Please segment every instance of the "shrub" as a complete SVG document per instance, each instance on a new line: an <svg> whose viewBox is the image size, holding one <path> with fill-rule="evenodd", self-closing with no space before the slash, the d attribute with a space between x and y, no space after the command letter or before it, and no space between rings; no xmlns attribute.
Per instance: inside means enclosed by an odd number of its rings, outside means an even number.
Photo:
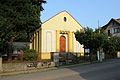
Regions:
<svg viewBox="0 0 120 80"><path fill-rule="evenodd" d="M24 50L24 56L23 54L24 58L24 61L36 61L36 54L35 50L31 49L28 49Z"/></svg>

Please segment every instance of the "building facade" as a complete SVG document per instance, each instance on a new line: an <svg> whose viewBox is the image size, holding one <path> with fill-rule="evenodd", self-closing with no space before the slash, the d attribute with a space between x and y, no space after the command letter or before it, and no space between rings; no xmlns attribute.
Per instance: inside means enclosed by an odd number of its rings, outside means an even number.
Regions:
<svg viewBox="0 0 120 80"><path fill-rule="evenodd" d="M120 36L120 18L118 19L114 19L112 18L106 25L102 27L108 35L109 36Z"/></svg>
<svg viewBox="0 0 120 80"><path fill-rule="evenodd" d="M54 16L43 23L42 22L42 26L35 32L33 37L31 41L32 41L30 45L30 49L35 49L38 54L38 56L39 60L44 59L49 59L51 58L51 54L49 53L54 52L62 53L69 52L75 52L84 53L84 50L82 45L77 41L76 40L74 32L79 31L83 31L83 29L81 25L66 11L63 11L59 13Z"/></svg>

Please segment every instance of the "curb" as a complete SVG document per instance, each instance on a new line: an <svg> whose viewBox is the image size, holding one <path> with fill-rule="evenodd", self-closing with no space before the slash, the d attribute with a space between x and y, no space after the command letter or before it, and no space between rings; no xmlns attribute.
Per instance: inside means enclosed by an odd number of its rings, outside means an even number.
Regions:
<svg viewBox="0 0 120 80"><path fill-rule="evenodd" d="M27 74L37 72L43 72L51 70L55 70L59 68L56 67L50 67L52 68L48 68L36 69L30 70L20 71L8 72L2 72L1 71L0 76L9 76L21 74Z"/></svg>
<svg viewBox="0 0 120 80"><path fill-rule="evenodd" d="M91 64L90 62L84 62L86 63L81 63L69 65L66 65L58 67L59 68L66 68L78 66Z"/></svg>

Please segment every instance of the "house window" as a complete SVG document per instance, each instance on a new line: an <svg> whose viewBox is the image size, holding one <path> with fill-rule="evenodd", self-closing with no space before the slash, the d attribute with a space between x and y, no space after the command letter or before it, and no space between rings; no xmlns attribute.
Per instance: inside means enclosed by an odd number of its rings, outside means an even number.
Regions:
<svg viewBox="0 0 120 80"><path fill-rule="evenodd" d="M114 29L114 33L116 33L117 32L115 27Z"/></svg>
<svg viewBox="0 0 120 80"><path fill-rule="evenodd" d="M112 24L114 27L114 22Z"/></svg>
<svg viewBox="0 0 120 80"><path fill-rule="evenodd" d="M64 22L68 21L67 20L66 16L65 18L64 16Z"/></svg>
<svg viewBox="0 0 120 80"><path fill-rule="evenodd" d="M108 30L108 36L110 36L110 30Z"/></svg>
<svg viewBox="0 0 120 80"><path fill-rule="evenodd" d="M114 28L114 33L120 33L120 28Z"/></svg>

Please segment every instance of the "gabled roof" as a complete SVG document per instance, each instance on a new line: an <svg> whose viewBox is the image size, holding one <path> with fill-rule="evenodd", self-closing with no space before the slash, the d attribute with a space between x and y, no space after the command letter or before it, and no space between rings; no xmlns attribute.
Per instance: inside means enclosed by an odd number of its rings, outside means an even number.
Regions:
<svg viewBox="0 0 120 80"><path fill-rule="evenodd" d="M120 18L116 19L114 19L119 25L120 23Z"/></svg>
<svg viewBox="0 0 120 80"><path fill-rule="evenodd" d="M120 24L120 18L116 19L112 18L107 24L102 27L102 29L106 29L109 24L113 21L119 24Z"/></svg>
<svg viewBox="0 0 120 80"><path fill-rule="evenodd" d="M66 10L62 11L50 18L44 22L42 22L42 24L40 28L35 31L38 31L42 29L46 29L47 31L47 29L52 30L61 30L65 29L63 30L74 31L72 32L79 30L84 30L84 29L78 21L70 14L66 11L64 11ZM67 18L67 22L64 22L63 24L64 17Z"/></svg>
<svg viewBox="0 0 120 80"><path fill-rule="evenodd" d="M65 10L64 10L60 12L50 18L42 23L43 24L50 20L56 16L63 13L66 13L70 15L82 28L82 25L70 14L69 14L70 13Z"/></svg>

